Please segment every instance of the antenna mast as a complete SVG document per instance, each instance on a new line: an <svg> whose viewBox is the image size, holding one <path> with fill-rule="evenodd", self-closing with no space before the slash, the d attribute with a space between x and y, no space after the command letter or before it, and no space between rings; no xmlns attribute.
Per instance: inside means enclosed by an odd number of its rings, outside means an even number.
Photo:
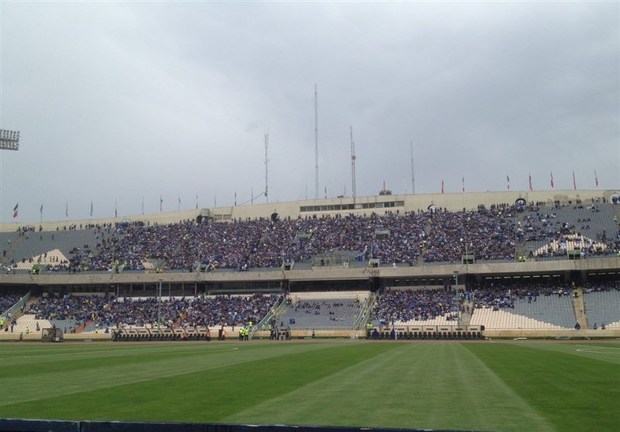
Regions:
<svg viewBox="0 0 620 432"><path fill-rule="evenodd" d="M267 204L269 202L268 193L268 164L269 160L268 157L269 135L267 132L265 135L265 186L265 190L264 194L266 199Z"/></svg>
<svg viewBox="0 0 620 432"><path fill-rule="evenodd" d="M412 190L412 194L415 194L415 182L414 167L413 150L413 146L412 142L410 142L411 162L411 180Z"/></svg>
<svg viewBox="0 0 620 432"><path fill-rule="evenodd" d="M319 176L318 153L318 92L317 85L315 82L315 90L314 94L315 98L315 199L319 199Z"/></svg>
<svg viewBox="0 0 620 432"><path fill-rule="evenodd" d="M355 204L356 194L356 178L355 165L356 161L355 148L355 143L353 139L353 134L352 125L350 128L350 135L351 157L352 179L352 195L354 204Z"/></svg>

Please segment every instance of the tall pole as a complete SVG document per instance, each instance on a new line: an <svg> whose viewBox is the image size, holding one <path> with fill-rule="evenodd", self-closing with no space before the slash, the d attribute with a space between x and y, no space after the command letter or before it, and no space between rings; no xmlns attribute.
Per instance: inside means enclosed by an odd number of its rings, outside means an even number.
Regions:
<svg viewBox="0 0 620 432"><path fill-rule="evenodd" d="M458 271L454 271L455 281L455 296L456 300L455 302L457 306L458 310L457 311L457 325L461 327L461 310L459 302L459 298L458 291L459 293L458 282Z"/></svg>
<svg viewBox="0 0 620 432"><path fill-rule="evenodd" d="M319 199L319 176L318 153L318 88L315 82L315 89L314 93L315 101L315 199Z"/></svg>
<svg viewBox="0 0 620 432"><path fill-rule="evenodd" d="M352 126L350 128L350 135L351 155L352 177L352 192L353 202L355 205L356 195L356 178L355 165L356 161L355 148L355 143L353 139L353 135Z"/></svg>
<svg viewBox="0 0 620 432"><path fill-rule="evenodd" d="M268 164L269 160L268 157L269 135L267 132L265 135L265 189L265 193L264 191L266 201L267 203L269 202L268 193Z"/></svg>
<svg viewBox="0 0 620 432"><path fill-rule="evenodd" d="M411 180L412 190L412 194L415 194L415 183L414 166L413 149L413 145L411 141L410 144L411 164Z"/></svg>
<svg viewBox="0 0 620 432"><path fill-rule="evenodd" d="M160 332L161 320L161 305L162 285L162 279L159 279L158 306L158 316L157 318L158 332Z"/></svg>

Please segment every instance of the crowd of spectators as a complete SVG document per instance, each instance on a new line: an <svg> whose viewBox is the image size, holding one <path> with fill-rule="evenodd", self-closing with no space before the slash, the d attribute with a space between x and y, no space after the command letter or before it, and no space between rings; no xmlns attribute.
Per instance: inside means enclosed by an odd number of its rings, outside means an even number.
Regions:
<svg viewBox="0 0 620 432"><path fill-rule="evenodd" d="M102 296L92 295L50 294L42 297L30 306L28 313L34 314L36 319L59 320L74 320L76 328L87 325L101 330L125 326L155 326L159 316L161 320L160 324L168 327L191 326L241 326L251 322L256 323L262 319L280 298L276 295L265 295L256 293L251 295L227 295L174 298L163 298L161 303L157 297L139 298L117 298L110 295Z"/></svg>
<svg viewBox="0 0 620 432"><path fill-rule="evenodd" d="M527 282L513 281L491 282L483 284L477 284L467 287L466 298L473 300L475 308L492 308L496 310L503 309L514 309L515 303L519 301L536 302L540 296L570 296L572 293L572 287L568 284L555 280L543 282Z"/></svg>
<svg viewBox="0 0 620 432"><path fill-rule="evenodd" d="M456 321L462 300L462 293L458 294L452 287L447 286L439 289L388 289L381 295L372 312L373 320L378 320L382 326L388 326L394 323L403 322L432 320L439 317L445 317L449 321Z"/></svg>
<svg viewBox="0 0 620 432"><path fill-rule="evenodd" d="M99 314L103 311L112 300L111 296L85 295L79 295L51 293L39 298L38 301L31 303L27 312L29 314L34 314L36 319L57 320L71 320L76 327L84 325L90 321L96 319Z"/></svg>
<svg viewBox="0 0 620 432"><path fill-rule="evenodd" d="M21 298L21 296L16 294L0 294L0 315L7 311L8 310L16 304Z"/></svg>
<svg viewBox="0 0 620 432"><path fill-rule="evenodd" d="M470 255L477 261L513 261L520 245L533 241L548 242L590 227L589 218L578 219L580 226L561 220L552 207L532 203L524 205L494 205L488 208L481 206L476 210L450 211L433 207L426 211L404 213L394 212L383 215L349 215L317 218L313 217L292 219L264 218L226 222L216 222L205 219L200 223L190 220L164 225L136 222L86 226L97 234L95 248L73 248L68 261L48 264L47 271L142 271L146 268L159 268L163 270L186 271L226 269L242 271L259 268L279 268L284 263L309 262L313 257L341 252L353 254L360 263L374 258L384 265L414 265L439 262L448 263L460 262L464 255ZM619 232L601 233L606 245L604 253L617 253L620 249ZM584 252L594 254L602 252L594 248ZM592 205L593 213L599 208Z"/></svg>
<svg viewBox="0 0 620 432"><path fill-rule="evenodd" d="M602 211L599 203L593 203L587 206L581 203L548 205L540 203L526 206L522 218L517 223L516 230L518 242L541 242L549 244L553 242L566 243L566 240L574 236L584 236L588 239L578 247L583 257L590 255L616 255L620 250L620 230L618 230L616 218L608 221L610 230L603 226L596 225L598 229L594 229L592 217L587 215L595 216ZM539 256L549 256L566 255L566 247L559 250L548 249Z"/></svg>
<svg viewBox="0 0 620 432"><path fill-rule="evenodd" d="M594 292L615 291L620 291L620 280L592 280L584 284L583 287L584 292Z"/></svg>
<svg viewBox="0 0 620 432"><path fill-rule="evenodd" d="M101 229L101 236L94 251L75 251L68 262L58 267L62 270L76 271L83 270L113 270L121 263L124 270L142 270L146 260L166 269L194 271L202 265L210 269L233 269L242 271L254 268L277 268L284 262L300 262L310 260L314 255L345 251L356 253L360 262L375 258L384 264L399 264L414 265L420 262L457 262L466 251L481 260L499 260L514 259L515 242L514 217L510 211L503 209L451 212L441 210L417 213L378 215L274 220L267 218L226 223L186 221L167 225L147 225L142 223L120 224L114 228Z"/></svg>

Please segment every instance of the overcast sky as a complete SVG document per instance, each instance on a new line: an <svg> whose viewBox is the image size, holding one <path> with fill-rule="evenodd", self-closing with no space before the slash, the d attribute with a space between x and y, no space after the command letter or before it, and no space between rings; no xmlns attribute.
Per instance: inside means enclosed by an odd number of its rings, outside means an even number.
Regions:
<svg viewBox="0 0 620 432"><path fill-rule="evenodd" d="M159 212L161 196L163 211L194 208L231 205L244 203L265 191L265 134L269 133L269 202L315 198L315 83L318 87L319 196L352 194L350 127L356 144L356 195L376 195L384 185L394 193L412 193L411 147L413 151L416 193L439 193L443 179L446 193L461 192L463 178L466 191L505 191L508 176L512 190L527 190L530 172L534 190L550 189L551 172L556 189L573 189L573 170L578 188L595 189L595 170L602 190L620 188L620 8L618 2L581 3L577 2L234 2L176 1L56 2L0 1L0 128L21 131L21 150L0 152L0 220L26 222L43 220L63 220L68 206L69 219L89 218L92 203L94 218L141 214ZM13 207L19 202L19 217L13 220Z"/></svg>

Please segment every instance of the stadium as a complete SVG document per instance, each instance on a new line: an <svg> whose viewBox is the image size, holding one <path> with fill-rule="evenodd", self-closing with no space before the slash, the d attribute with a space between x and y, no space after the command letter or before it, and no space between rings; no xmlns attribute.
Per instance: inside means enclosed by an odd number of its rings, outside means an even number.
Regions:
<svg viewBox="0 0 620 432"><path fill-rule="evenodd" d="M580 430L594 420L598 430L612 430L619 420L612 405L619 392L620 290L619 194L611 189L417 195L382 195L200 209L127 218L3 225L0 240L3 245L1 287L3 360L1 418L61 419L62 430L110 430L110 423L89 425L88 421L165 422L162 430L190 430L187 424L227 424L230 429L245 424L472 430ZM366 414L362 397L377 393L394 395L373 403L382 414ZM146 395L164 391L171 404L188 404L183 414ZM501 378L501 385L475 373L481 360ZM240 388L253 401L251 409L231 410L246 399L235 394ZM310 400L300 388L328 379L334 384L315 387ZM365 384L339 376L354 366ZM193 388L204 374L214 392ZM413 386L420 389L414 402L402 402ZM453 406L457 415L441 416L447 406ZM153 430L154 424L143 424L134 430ZM61 344L33 344L29 341L65 342ZM540 400L541 381L549 387ZM184 396L188 387L194 392L190 401ZM119 382L99 378L101 372ZM127 411L123 404L141 406ZM422 363L412 370L410 361ZM208 372L213 368L221 382ZM214 410L200 410L207 403Z"/></svg>

